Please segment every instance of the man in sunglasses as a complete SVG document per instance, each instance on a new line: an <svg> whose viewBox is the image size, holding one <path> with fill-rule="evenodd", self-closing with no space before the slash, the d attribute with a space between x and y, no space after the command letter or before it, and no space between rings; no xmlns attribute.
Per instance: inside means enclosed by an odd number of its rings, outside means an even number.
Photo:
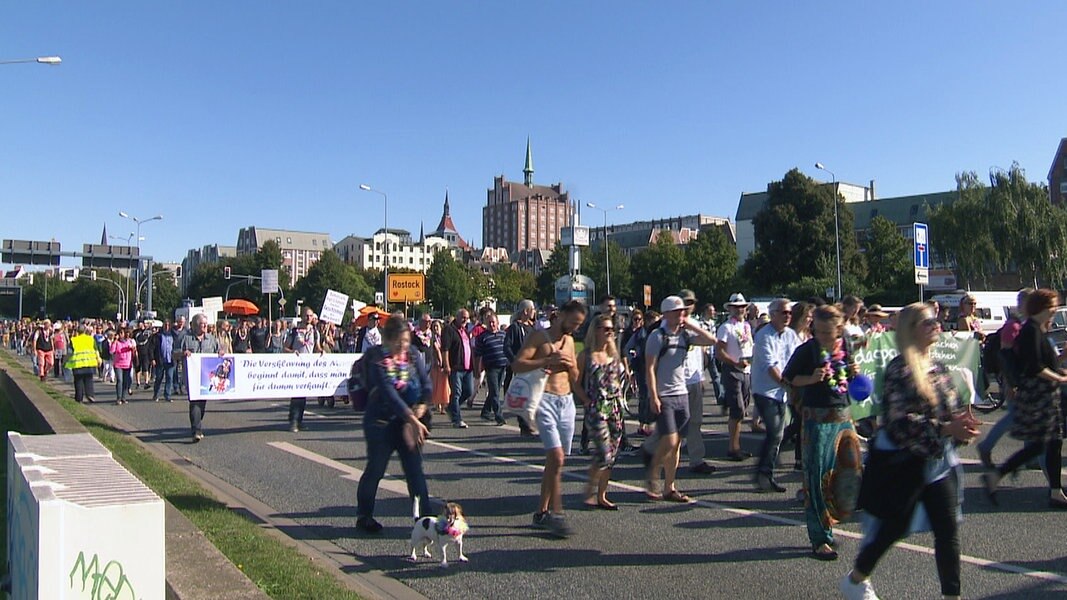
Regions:
<svg viewBox="0 0 1067 600"><path fill-rule="evenodd" d="M756 478L757 492L785 492L786 488L776 482L773 473L784 431L784 418L787 411L787 384L783 381L782 373L794 351L801 343L795 331L790 327L792 302L785 298L777 298L769 304L770 325L759 330L755 336L751 375L752 395L766 428L765 437L761 447Z"/></svg>

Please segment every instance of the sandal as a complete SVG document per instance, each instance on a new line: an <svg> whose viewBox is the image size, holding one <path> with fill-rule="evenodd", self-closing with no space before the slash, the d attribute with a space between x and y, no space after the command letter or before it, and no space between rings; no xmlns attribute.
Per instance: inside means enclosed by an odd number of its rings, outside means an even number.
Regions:
<svg viewBox="0 0 1067 600"><path fill-rule="evenodd" d="M677 490L671 490L663 495L663 500L673 502L684 503L688 503L692 502L691 498L681 492Z"/></svg>
<svg viewBox="0 0 1067 600"><path fill-rule="evenodd" d="M663 495L656 491L655 483L651 480L646 480L644 492L647 498L654 501L661 500L663 499Z"/></svg>

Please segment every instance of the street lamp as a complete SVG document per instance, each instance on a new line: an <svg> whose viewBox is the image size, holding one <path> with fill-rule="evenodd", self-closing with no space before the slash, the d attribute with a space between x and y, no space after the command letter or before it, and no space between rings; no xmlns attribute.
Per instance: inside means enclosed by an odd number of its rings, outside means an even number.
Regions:
<svg viewBox="0 0 1067 600"><path fill-rule="evenodd" d="M815 168L826 172L830 174L832 178L832 194L834 210L835 230L836 260L836 266L837 286L835 296L838 301L842 296L841 248L840 242L838 211L838 195L836 185L836 177L834 173L828 169L820 162L815 162Z"/></svg>
<svg viewBox="0 0 1067 600"><path fill-rule="evenodd" d="M130 296L129 292L130 282L130 278L127 274L126 283L126 287L124 299L124 319L128 321L130 316L129 303ZM127 236L108 235L109 238L118 241L125 241L125 244L128 248L132 243L136 234L132 232ZM145 238L138 238L138 242L143 239Z"/></svg>
<svg viewBox="0 0 1067 600"><path fill-rule="evenodd" d="M389 253L388 212L388 198L385 192L375 189L365 184L360 184L359 188L364 191L373 192L381 195L384 200L384 220L385 242L384 262L383 305L383 309L388 312L388 283L389 261Z"/></svg>
<svg viewBox="0 0 1067 600"><path fill-rule="evenodd" d="M0 64L38 63L56 66L62 63L62 59L58 56L45 56L41 57L20 59L4 60L0 61Z"/></svg>
<svg viewBox="0 0 1067 600"><path fill-rule="evenodd" d="M605 249L606 293L609 297L611 294L610 265L608 249L607 214L609 210L623 210L624 204L619 204L614 207L606 208L602 208L591 202L587 202L586 207L598 210L602 212L604 217L603 221L604 225L604 236L603 241Z"/></svg>
<svg viewBox="0 0 1067 600"><path fill-rule="evenodd" d="M119 211L119 216L131 220L136 224L137 254L137 264L136 275L138 284L140 283L141 267L140 251L139 242L145 239L140 236L139 231L141 224L150 222L163 220L163 216L159 215L146 219L140 219L130 215L123 211ZM152 304L151 300L152 296L152 287L148 286L147 295L148 293L147 304L148 309L151 310ZM135 301L139 302L139 294Z"/></svg>

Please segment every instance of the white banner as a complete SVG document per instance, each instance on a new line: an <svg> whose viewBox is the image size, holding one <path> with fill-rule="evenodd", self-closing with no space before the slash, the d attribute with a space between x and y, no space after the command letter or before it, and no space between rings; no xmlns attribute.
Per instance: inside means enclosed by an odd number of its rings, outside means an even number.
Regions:
<svg viewBox="0 0 1067 600"><path fill-rule="evenodd" d="M336 354L228 354L221 357L217 354L192 354L187 360L190 400L260 399L277 398L347 396L347 381L352 365L362 354Z"/></svg>
<svg viewBox="0 0 1067 600"><path fill-rule="evenodd" d="M334 290L327 290L322 309L319 316L324 321L337 325L341 324L348 304L349 296Z"/></svg>

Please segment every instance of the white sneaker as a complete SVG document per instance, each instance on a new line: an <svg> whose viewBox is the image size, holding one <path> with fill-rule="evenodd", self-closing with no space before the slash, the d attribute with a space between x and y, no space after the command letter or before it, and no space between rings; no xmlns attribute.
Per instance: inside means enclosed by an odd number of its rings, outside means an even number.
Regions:
<svg viewBox="0 0 1067 600"><path fill-rule="evenodd" d="M851 577L851 571L842 578L839 587L845 600L879 600L869 579L863 581L859 583L852 582Z"/></svg>

